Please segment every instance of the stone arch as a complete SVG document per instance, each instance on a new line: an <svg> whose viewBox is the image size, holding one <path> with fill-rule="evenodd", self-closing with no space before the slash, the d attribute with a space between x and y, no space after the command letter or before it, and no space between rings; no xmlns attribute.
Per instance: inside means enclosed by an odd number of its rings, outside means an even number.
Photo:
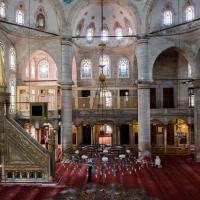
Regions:
<svg viewBox="0 0 200 200"><path fill-rule="evenodd" d="M194 78L199 79L200 77L200 66L199 68L200 64L200 50L199 48L195 57L195 62L194 67L195 65L194 70Z"/></svg>
<svg viewBox="0 0 200 200"><path fill-rule="evenodd" d="M158 57L163 53L168 50L172 49L176 51L182 55L187 61L191 66L192 70L192 78L193 76L195 67L194 62L194 61L193 57L189 51L182 48L178 47L175 45L171 45L166 43L165 47L160 46L160 48L156 48L158 49L154 50L158 52L153 52L153 55L151 55L150 65L148 66L150 66L150 70L152 73L152 78L153 76L154 65Z"/></svg>
<svg viewBox="0 0 200 200"><path fill-rule="evenodd" d="M49 64L49 74L48 79L56 80L58 79L57 74L57 65L55 61L48 52L41 50L36 50L31 53L27 55L26 54L26 59L24 61L22 66L21 67L21 71L25 72L25 73L22 74L22 80L26 80L27 79L26 75L26 69L29 68L28 70L30 70L30 65L33 59L35 61L35 65L38 65L39 63L42 59L46 59ZM35 78L33 79L37 80L38 79L37 70L37 66L35 66L35 70L36 70L35 74ZM28 72L29 77L28 77L30 80L30 71Z"/></svg>
<svg viewBox="0 0 200 200"><path fill-rule="evenodd" d="M64 30L63 29L63 27L67 26L66 25L65 14L64 5L63 7L64 1L62 3L59 1L51 0L49 1L51 5L52 5L55 10L55 11L57 18L58 26L60 26L60 30L63 35Z"/></svg>
<svg viewBox="0 0 200 200"><path fill-rule="evenodd" d="M149 21L148 20L150 16L154 6L155 5L158 3L158 0L150 0L146 2L145 7L145 13L147 13L145 17L144 23L144 27L142 28L146 31L144 32L148 32L149 26Z"/></svg>

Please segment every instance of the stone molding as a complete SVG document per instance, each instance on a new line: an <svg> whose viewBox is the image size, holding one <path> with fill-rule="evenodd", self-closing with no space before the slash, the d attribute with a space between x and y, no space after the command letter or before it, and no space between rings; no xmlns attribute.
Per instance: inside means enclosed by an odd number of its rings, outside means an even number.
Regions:
<svg viewBox="0 0 200 200"><path fill-rule="evenodd" d="M148 38L145 34L144 36L138 36L137 38L136 45L139 45L144 43L148 43Z"/></svg>
<svg viewBox="0 0 200 200"><path fill-rule="evenodd" d="M70 38L65 38L65 37L61 39L61 45L66 45L72 47L72 42Z"/></svg>
<svg viewBox="0 0 200 200"><path fill-rule="evenodd" d="M62 81L64 82L60 82L61 88L65 90L71 89L70 90L72 89L73 82L71 81L67 81L69 82L65 81L67 82Z"/></svg>
<svg viewBox="0 0 200 200"><path fill-rule="evenodd" d="M138 80L138 89L149 89L150 88L153 81L151 80Z"/></svg>

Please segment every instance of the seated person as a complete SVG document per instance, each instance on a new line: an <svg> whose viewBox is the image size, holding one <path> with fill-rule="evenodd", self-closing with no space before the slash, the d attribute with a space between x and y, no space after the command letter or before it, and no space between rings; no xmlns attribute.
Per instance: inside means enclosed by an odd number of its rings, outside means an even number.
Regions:
<svg viewBox="0 0 200 200"><path fill-rule="evenodd" d="M159 168L161 168L162 167L160 157L158 156L156 156L155 162L155 166Z"/></svg>

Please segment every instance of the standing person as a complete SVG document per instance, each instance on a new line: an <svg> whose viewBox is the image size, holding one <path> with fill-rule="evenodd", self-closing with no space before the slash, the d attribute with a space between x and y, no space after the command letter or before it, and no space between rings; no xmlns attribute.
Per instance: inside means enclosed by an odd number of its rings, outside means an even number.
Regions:
<svg viewBox="0 0 200 200"><path fill-rule="evenodd" d="M161 161L159 156L156 156L155 163L155 167L159 168L163 167L161 165Z"/></svg>
<svg viewBox="0 0 200 200"><path fill-rule="evenodd" d="M46 148L48 151L48 143L49 145L48 140L48 135L45 136L45 142Z"/></svg>
<svg viewBox="0 0 200 200"><path fill-rule="evenodd" d="M89 164L88 173L88 183L92 182L92 164Z"/></svg>

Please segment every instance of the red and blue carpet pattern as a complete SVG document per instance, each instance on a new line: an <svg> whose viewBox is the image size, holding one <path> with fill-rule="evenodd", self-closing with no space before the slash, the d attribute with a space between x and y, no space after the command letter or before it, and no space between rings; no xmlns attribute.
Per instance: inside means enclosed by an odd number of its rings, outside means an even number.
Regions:
<svg viewBox="0 0 200 200"><path fill-rule="evenodd" d="M200 163L193 162L189 157L183 156L170 156L162 158L163 168L159 169L150 167L145 167L141 169L129 168L125 170L119 167L115 168L118 169L113 173L109 167L107 170L102 173L96 169L93 175L93 182L99 184L121 184L128 188L143 188L149 196L163 200L200 200ZM59 163L56 167L57 169L54 178L58 183L51 186L46 184L27 186L29 185L0 184L0 200L40 200L54 198L63 190L67 188L84 188L87 184L87 176L88 166L84 164L68 163L63 164Z"/></svg>

